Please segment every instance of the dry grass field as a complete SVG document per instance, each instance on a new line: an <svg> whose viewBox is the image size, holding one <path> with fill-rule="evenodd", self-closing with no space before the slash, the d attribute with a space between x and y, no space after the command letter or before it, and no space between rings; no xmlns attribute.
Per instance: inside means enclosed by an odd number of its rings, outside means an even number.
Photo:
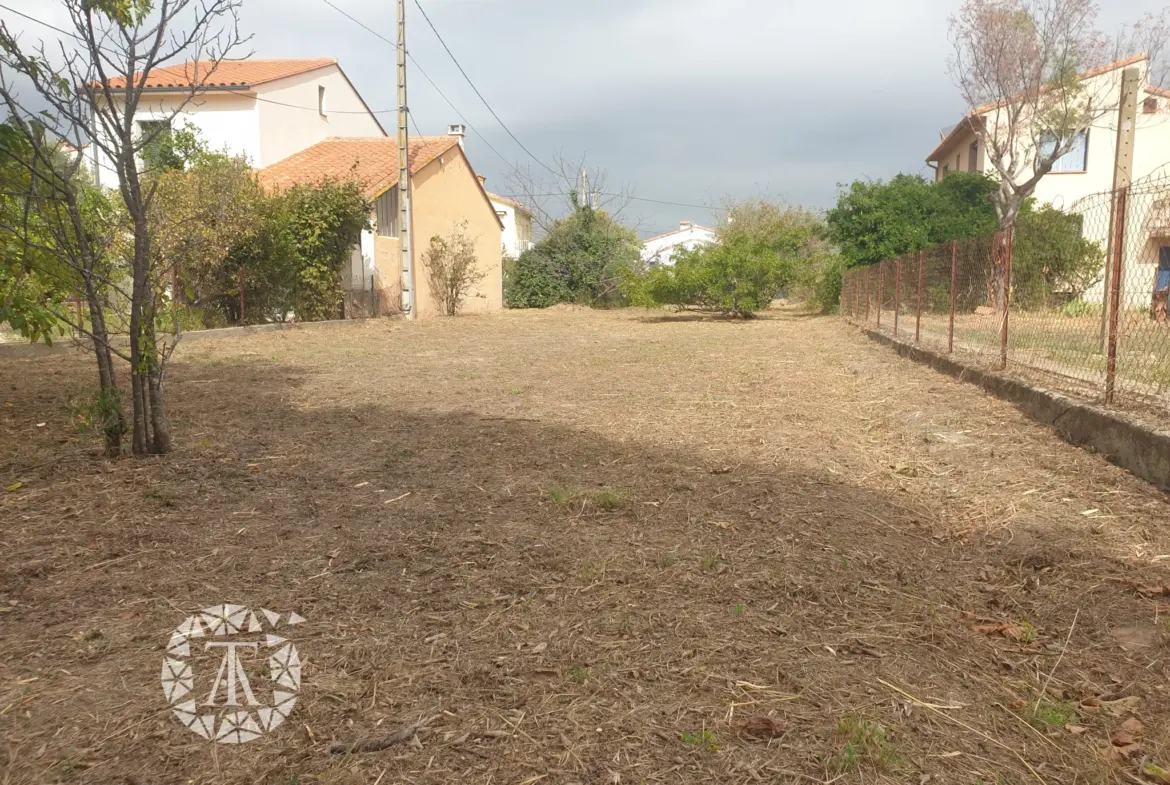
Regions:
<svg viewBox="0 0 1170 785"><path fill-rule="evenodd" d="M78 421L94 370L80 354L0 359L0 784L327 785L617 785L713 783L1157 783L1155 765L1170 765L1170 699L1166 687L1170 600L1169 497L1093 455L1069 446L1010 406L877 347L840 321L783 309L751 322L557 309L447 320L323 325L182 345L169 380L177 452L162 459L103 461ZM159 681L170 634L186 615L223 602L301 614L307 621L289 631L304 661L299 703L282 727L243 745L210 744L172 718ZM215 669L203 660L194 690L206 693ZM243 663L259 685L264 660Z"/></svg>

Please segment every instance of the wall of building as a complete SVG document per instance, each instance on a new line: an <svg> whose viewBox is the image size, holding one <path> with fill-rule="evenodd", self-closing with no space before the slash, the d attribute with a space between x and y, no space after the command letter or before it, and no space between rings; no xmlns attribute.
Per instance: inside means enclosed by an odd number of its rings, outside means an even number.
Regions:
<svg viewBox="0 0 1170 785"><path fill-rule="evenodd" d="M716 243L716 235L708 229L692 225L688 228L646 241L643 245L642 258L647 264L674 265L673 256L680 248L693 249L701 245L708 245Z"/></svg>
<svg viewBox="0 0 1170 785"><path fill-rule="evenodd" d="M454 148L415 175L412 188L416 298L416 314L419 319L442 314L442 310L433 300L427 278L425 255L432 236L449 236L459 221L467 221L466 232L475 242L476 253L480 268L487 276L473 289L464 302L462 313L488 312L502 308L502 232L494 207L487 198L466 158L458 148Z"/></svg>
<svg viewBox="0 0 1170 785"><path fill-rule="evenodd" d="M265 100L258 102L261 131L258 168L268 166L330 137L376 137L386 135L338 66L330 66L262 85L257 88L257 96ZM325 87L325 116L317 112L319 87Z"/></svg>
<svg viewBox="0 0 1170 785"><path fill-rule="evenodd" d="M254 167L261 159L260 122L256 99L239 94L210 92L199 96L183 107L183 98L175 95L160 95L145 94L135 119L138 122L169 119L181 105L184 110L174 116L171 127L192 126L213 151L226 150L233 155L244 155ZM111 162L95 145L93 149L95 157L95 169L99 184L108 187L117 187L117 177Z"/></svg>
<svg viewBox="0 0 1170 785"><path fill-rule="evenodd" d="M492 205L503 224L502 239L502 245L504 254L512 258L518 258L523 251L528 250L531 244L532 232L532 219L530 215L519 210L513 205L501 202L492 201Z"/></svg>

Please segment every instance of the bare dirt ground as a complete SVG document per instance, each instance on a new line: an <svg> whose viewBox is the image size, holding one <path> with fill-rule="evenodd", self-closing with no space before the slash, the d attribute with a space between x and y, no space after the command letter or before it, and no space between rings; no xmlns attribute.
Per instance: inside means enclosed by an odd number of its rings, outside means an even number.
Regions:
<svg viewBox="0 0 1170 785"><path fill-rule="evenodd" d="M169 381L178 452L161 460L102 462L71 408L95 376L83 356L0 360L0 783L469 784L808 783L1127 783L1158 776L1146 763L1170 764L1170 697L1166 690L1170 537L1168 497L1094 455L1070 447L1008 405L878 348L839 321L784 311L747 323L571 309L433 321L330 325L185 345ZM301 613L308 621L291 630L305 663L299 704L284 725L247 745L211 745L171 717L158 680L171 630L189 613L225 602ZM381 750L330 754L329 744L378 740L423 721L419 734Z"/></svg>

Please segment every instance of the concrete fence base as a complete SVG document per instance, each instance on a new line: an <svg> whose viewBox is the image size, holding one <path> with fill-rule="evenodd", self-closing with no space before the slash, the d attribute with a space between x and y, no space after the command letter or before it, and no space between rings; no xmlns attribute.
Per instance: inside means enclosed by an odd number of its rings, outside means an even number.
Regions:
<svg viewBox="0 0 1170 785"><path fill-rule="evenodd" d="M871 329L863 329L870 339L895 349L901 356L927 365L959 380L973 383L1002 399L1014 404L1035 420L1052 426L1062 438L1075 445L1091 448L1116 465L1129 471L1165 491L1170 491L1170 432L1127 419L1111 411L1054 392L1033 387L1021 381L965 365L951 357L920 346L908 344Z"/></svg>

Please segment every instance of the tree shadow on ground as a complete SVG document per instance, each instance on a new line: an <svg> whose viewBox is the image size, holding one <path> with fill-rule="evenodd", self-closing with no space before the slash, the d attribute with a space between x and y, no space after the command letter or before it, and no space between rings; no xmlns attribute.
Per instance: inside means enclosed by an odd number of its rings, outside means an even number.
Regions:
<svg viewBox="0 0 1170 785"><path fill-rule="evenodd" d="M530 781L547 771L551 782L746 781L749 771L778 782L861 774L883 765L891 776L955 781L955 751L1022 780L1028 775L1010 749L1026 749L1030 764L1067 772L1067 760L1092 760L1111 719L1084 717L1090 736L1056 735L1037 745L1033 727L1006 715L1033 700L1034 676L1062 660L1060 701L1074 704L1096 689L1132 696L1156 691L1165 667L1115 647L1108 631L1149 618L1147 603L1123 583L1133 577L1155 581L1147 564L1124 563L1105 540L1067 552L1051 521L1022 522L1011 536L961 534L896 492L876 492L827 471L633 439L616 439L567 423L345 398L326 403L302 390L316 370L283 364L282 373L225 365L185 369L172 397L181 451L160 460L41 467L27 480L35 492L2 498L8 559L0 575L0 592L13 601L0 643L9 676L36 677L37 710L0 716L12 783L46 782L66 769L77 782L181 782L214 774L220 783L373 782ZM287 726L256 743L210 751L166 714L157 679L166 635L187 611L223 602L295 610L310 620L295 633L306 663L301 703ZM323 744L377 737L428 716L437 730L421 743L374 755L331 758ZM856 763L840 730L858 717L881 724L896 755ZM963 722L1004 743L1006 750L917 708L889 684L929 701L964 705ZM733 730L728 716L771 713L785 734L770 745ZM1144 705L1150 748L1163 744L1170 713L1154 700ZM1026 624L1021 635L972 632L980 618ZM1059 644L1075 615L1080 646L1063 652ZM0 693L4 706L33 694L27 685Z"/></svg>

